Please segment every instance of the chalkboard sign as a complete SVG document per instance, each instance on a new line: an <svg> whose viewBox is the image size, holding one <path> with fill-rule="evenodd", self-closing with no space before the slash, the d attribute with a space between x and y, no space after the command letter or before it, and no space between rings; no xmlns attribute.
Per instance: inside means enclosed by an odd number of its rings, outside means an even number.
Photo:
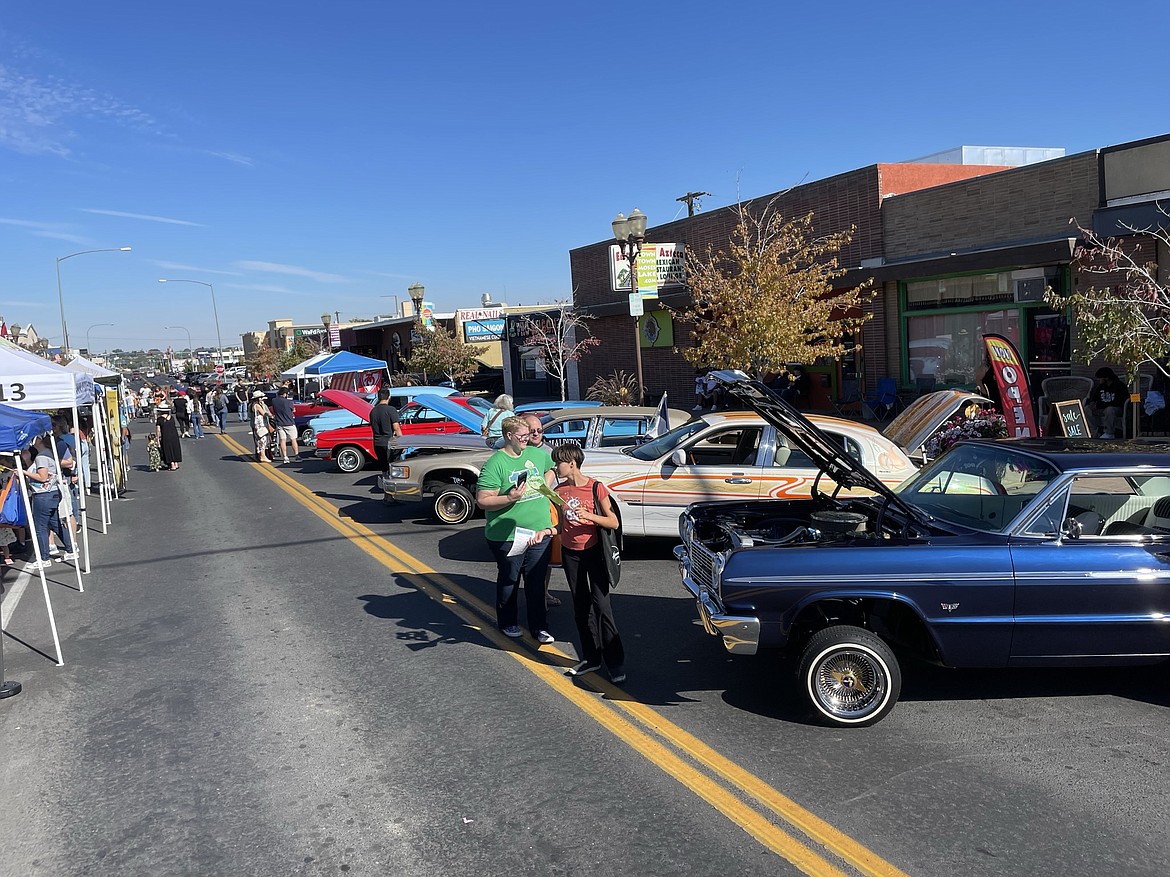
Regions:
<svg viewBox="0 0 1170 877"><path fill-rule="evenodd" d="M1092 434L1085 411L1080 400L1075 400L1056 402L1052 404L1048 423L1045 429L1046 435L1052 436L1061 435L1074 438L1091 438Z"/></svg>

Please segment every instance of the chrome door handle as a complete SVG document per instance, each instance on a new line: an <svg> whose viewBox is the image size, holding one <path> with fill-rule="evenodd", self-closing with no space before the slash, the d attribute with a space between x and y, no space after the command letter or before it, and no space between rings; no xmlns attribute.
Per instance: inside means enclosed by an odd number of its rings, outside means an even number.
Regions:
<svg viewBox="0 0 1170 877"><path fill-rule="evenodd" d="M732 484L748 484L752 483L752 479L748 478L738 477L733 477L729 478L724 478L725 483Z"/></svg>

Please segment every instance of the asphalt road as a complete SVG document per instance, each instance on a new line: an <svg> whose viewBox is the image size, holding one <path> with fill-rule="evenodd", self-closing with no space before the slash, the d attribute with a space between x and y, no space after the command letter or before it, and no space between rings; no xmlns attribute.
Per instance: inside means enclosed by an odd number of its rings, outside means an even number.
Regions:
<svg viewBox="0 0 1170 877"><path fill-rule="evenodd" d="M133 472L128 499L115 503L109 535L93 534L94 569L80 595L57 567L49 584L66 663L60 668L44 656L52 646L39 582L5 572L6 676L24 683L23 694L0 702L0 875L322 874L576 874L1164 875L1170 858L1169 673L1165 670L958 672L907 666L902 703L877 727L842 731L813 724L793 693L790 668L771 657L732 659L696 625L665 540L632 544L614 606L627 648L629 680L619 688L596 676L575 684L562 670L575 661L571 612L562 580L552 580L565 605L549 611L555 647L502 639L490 618L495 572L482 542L482 520L460 528L431 524L416 506L384 507L371 475L345 476L312 459L277 469L240 460L243 426L232 421L232 437L184 442L187 458L179 473Z"/></svg>

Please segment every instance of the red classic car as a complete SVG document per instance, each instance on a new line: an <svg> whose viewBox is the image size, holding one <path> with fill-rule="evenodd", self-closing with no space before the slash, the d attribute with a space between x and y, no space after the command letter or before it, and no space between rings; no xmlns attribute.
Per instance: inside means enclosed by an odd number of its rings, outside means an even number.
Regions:
<svg viewBox="0 0 1170 877"><path fill-rule="evenodd" d="M348 392L345 398L334 396L343 407L364 419L362 424L324 431L316 436L315 454L319 459L333 459L339 470L348 473L359 472L367 463L376 460L371 429L368 421L372 405ZM400 423L404 435L466 434L473 435L472 431L447 418L441 413L417 402L411 402L400 410ZM480 399L455 396L449 396L450 401L461 405L478 414L482 414ZM338 391L326 391L332 394Z"/></svg>

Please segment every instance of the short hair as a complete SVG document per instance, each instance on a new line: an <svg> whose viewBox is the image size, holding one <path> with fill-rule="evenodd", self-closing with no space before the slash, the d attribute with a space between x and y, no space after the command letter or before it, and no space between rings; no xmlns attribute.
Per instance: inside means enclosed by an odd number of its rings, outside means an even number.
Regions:
<svg viewBox="0 0 1170 877"><path fill-rule="evenodd" d="M511 416L504 419L501 427L503 436L511 435L527 427L528 425L522 416Z"/></svg>
<svg viewBox="0 0 1170 877"><path fill-rule="evenodd" d="M377 397L379 401L384 401L389 400L391 393L389 386L382 386L378 391Z"/></svg>
<svg viewBox="0 0 1170 877"><path fill-rule="evenodd" d="M497 396L492 405L493 408L503 410L513 410L513 398L507 394L501 394Z"/></svg>
<svg viewBox="0 0 1170 877"><path fill-rule="evenodd" d="M542 418L534 413L529 412L517 416L519 416L531 425L535 424L538 427L542 427L543 423Z"/></svg>
<svg viewBox="0 0 1170 877"><path fill-rule="evenodd" d="M278 390L278 395L283 396L287 396L289 392L289 388L282 385Z"/></svg>
<svg viewBox="0 0 1170 877"><path fill-rule="evenodd" d="M581 446L574 442L569 442L555 446L551 453L552 458L555 463L569 462L574 463L579 469L584 461L585 456Z"/></svg>

